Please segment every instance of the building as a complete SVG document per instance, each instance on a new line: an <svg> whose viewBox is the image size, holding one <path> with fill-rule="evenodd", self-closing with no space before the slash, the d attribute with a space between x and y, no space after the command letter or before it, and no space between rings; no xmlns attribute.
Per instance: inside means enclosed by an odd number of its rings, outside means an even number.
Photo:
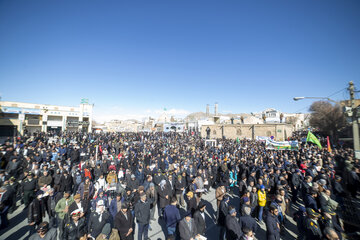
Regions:
<svg viewBox="0 0 360 240"><path fill-rule="evenodd" d="M14 136L18 134L37 132L42 132L53 131L57 132L64 131L79 131L91 132L92 128L93 112L93 104L89 104L87 99L83 99L78 107L74 107L53 105L4 101L0 101L0 136Z"/></svg>
<svg viewBox="0 0 360 240"><path fill-rule="evenodd" d="M215 139L224 137L230 139L235 139L237 138L242 139L246 138L247 139L251 139L255 140L257 136L265 136L269 137L274 136L274 139L278 141L283 141L292 136L294 128L291 124L279 123L275 123L273 124L221 124L203 125L201 128L201 137L206 138L209 131L210 139Z"/></svg>

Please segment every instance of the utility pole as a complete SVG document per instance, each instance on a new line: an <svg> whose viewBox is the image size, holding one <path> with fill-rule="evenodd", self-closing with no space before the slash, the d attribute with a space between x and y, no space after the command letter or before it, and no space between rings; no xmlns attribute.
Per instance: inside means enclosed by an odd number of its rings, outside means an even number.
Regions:
<svg viewBox="0 0 360 240"><path fill-rule="evenodd" d="M355 156L356 159L360 159L360 150L359 131L358 120L357 113L355 105L354 92L354 85L352 81L350 81L349 84L350 99L352 116L352 120L353 136L353 142L354 146Z"/></svg>

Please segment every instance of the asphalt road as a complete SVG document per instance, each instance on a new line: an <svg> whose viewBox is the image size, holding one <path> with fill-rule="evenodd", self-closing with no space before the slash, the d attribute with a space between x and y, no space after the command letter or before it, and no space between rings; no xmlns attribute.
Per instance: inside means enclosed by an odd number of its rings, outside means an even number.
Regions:
<svg viewBox="0 0 360 240"><path fill-rule="evenodd" d="M0 239L19 240L28 239L29 235L29 228L27 224L27 211L25 210L23 205L20 205L13 213L8 215L10 226L0 232ZM211 189L209 193L203 196L203 200L206 205L206 220L207 226L206 237L211 240L219 240L219 227L215 224L216 214L216 208L215 189ZM165 240L165 234L166 229L163 220L159 219L156 211L155 215L156 221L150 223L151 229L149 232L149 238L152 240ZM286 227L284 232L282 235L282 239L291 240L296 238L297 234L297 230L296 223L288 215L285 227ZM266 228L265 224L259 224L258 232L257 230L256 235L256 239L266 239ZM234 195L230 201L230 205L235 206L238 211L239 203L239 198ZM137 239L137 232L139 231L135 228L135 239ZM184 209L180 209L181 214L184 214L186 212ZM294 207L291 211L295 211ZM48 220L47 216L44 220Z"/></svg>

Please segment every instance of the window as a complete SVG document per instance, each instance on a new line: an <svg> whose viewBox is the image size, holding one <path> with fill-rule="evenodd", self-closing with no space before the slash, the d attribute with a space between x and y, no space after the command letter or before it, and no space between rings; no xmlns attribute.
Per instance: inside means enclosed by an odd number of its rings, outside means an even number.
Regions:
<svg viewBox="0 0 360 240"><path fill-rule="evenodd" d="M242 133L241 129L237 129L236 133L237 135L241 135Z"/></svg>
<svg viewBox="0 0 360 240"><path fill-rule="evenodd" d="M270 137L271 135L271 131L267 131L266 134L267 137Z"/></svg>
<svg viewBox="0 0 360 240"><path fill-rule="evenodd" d="M214 131L213 129L213 134L216 135L217 134L215 129Z"/></svg>

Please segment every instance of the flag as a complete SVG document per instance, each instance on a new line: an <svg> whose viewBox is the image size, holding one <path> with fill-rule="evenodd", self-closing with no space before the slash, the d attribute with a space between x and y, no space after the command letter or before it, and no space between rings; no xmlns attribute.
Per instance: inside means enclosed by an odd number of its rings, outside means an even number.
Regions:
<svg viewBox="0 0 360 240"><path fill-rule="evenodd" d="M331 154L332 150L331 148L329 136L327 136L327 144L328 152L330 152Z"/></svg>
<svg viewBox="0 0 360 240"><path fill-rule="evenodd" d="M308 132L308 133L306 141L307 143L308 141L314 143L321 149L322 149L322 147L319 140L318 140L314 134L309 131Z"/></svg>
<svg viewBox="0 0 360 240"><path fill-rule="evenodd" d="M240 142L239 137L237 137L236 142L239 143Z"/></svg>

